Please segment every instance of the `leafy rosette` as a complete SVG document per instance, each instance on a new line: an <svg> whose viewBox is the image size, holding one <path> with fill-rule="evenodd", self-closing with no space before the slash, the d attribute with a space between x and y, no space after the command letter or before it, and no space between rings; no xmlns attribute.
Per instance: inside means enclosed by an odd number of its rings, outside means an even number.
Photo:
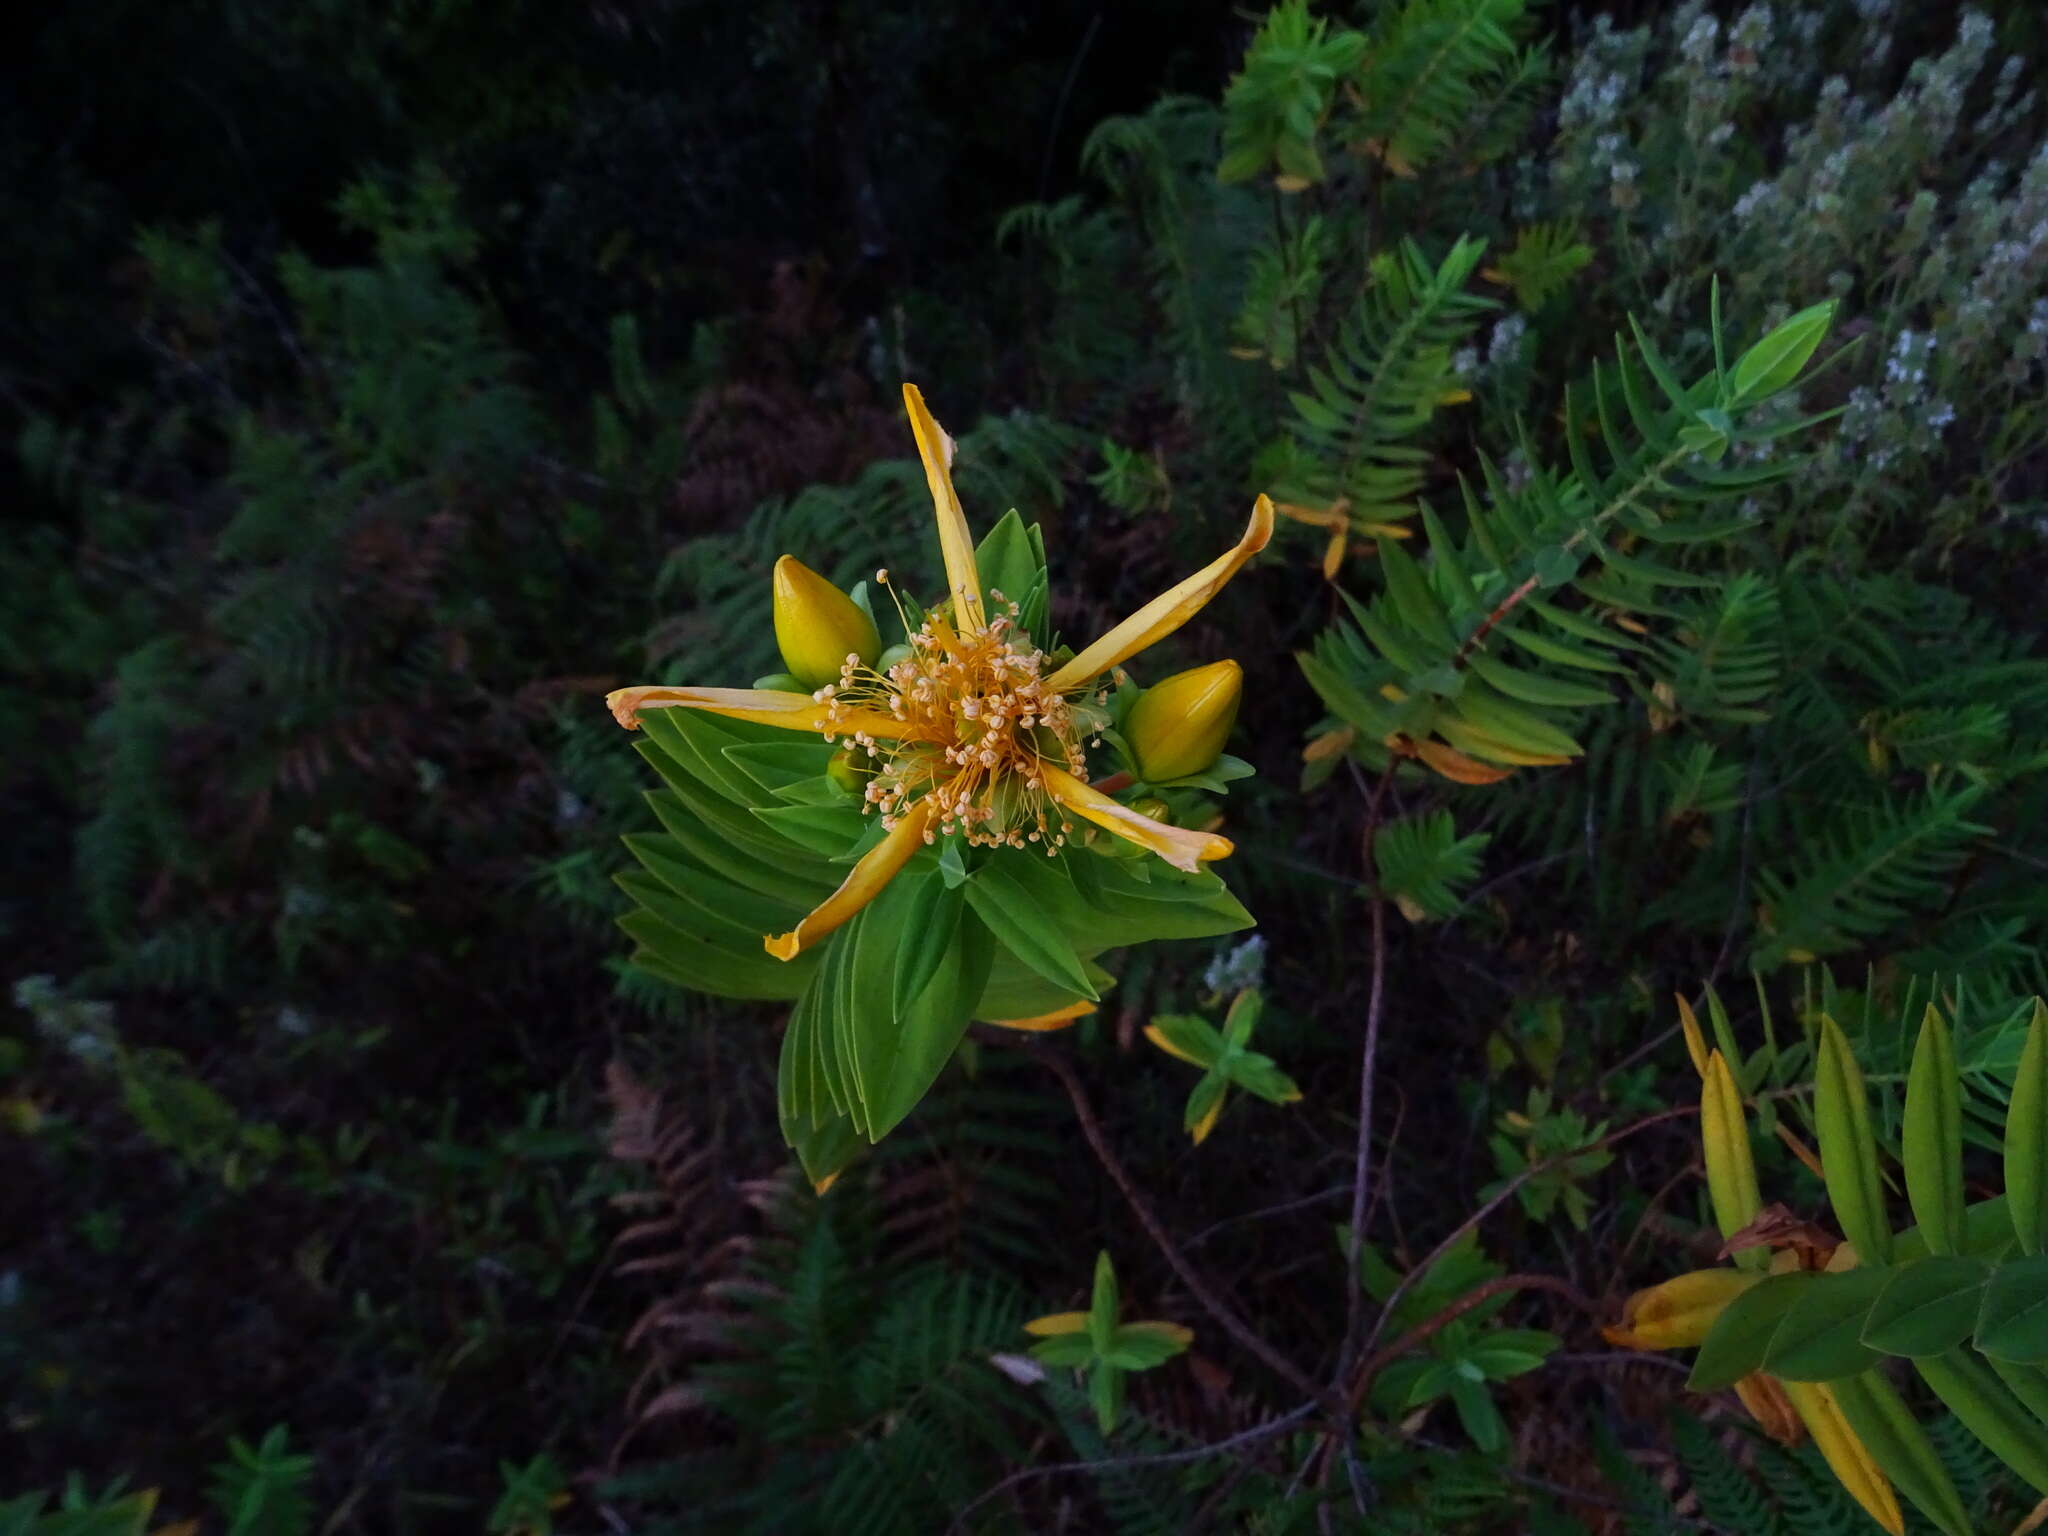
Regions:
<svg viewBox="0 0 2048 1536"><path fill-rule="evenodd" d="M641 969L685 988L730 997L793 1002L779 1067L780 1122L810 1177L822 1184L914 1109L973 1021L1052 1029L1090 1012L1111 978L1096 961L1105 952L1156 939L1206 937L1250 926L1251 918L1205 865L1232 852L1203 797L1251 770L1220 751L1237 711L1241 672L1217 662L1139 689L1122 664L1185 623L1269 540L1274 512L1262 496L1238 545L1076 653L1044 643L1049 605L1043 537L1012 511L975 546L951 480L952 443L908 385L905 401L934 501L949 593L927 609L877 574L906 638L884 649L865 583L850 596L786 555L775 571L773 619L786 671L743 688L643 685L615 691L607 702L664 781L650 796L662 830L626 839L641 868L620 878L637 907L622 919Z"/></svg>

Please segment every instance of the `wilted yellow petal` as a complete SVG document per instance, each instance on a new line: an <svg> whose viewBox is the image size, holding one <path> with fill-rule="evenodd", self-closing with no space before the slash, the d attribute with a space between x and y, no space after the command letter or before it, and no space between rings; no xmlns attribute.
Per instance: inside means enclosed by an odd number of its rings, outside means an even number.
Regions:
<svg viewBox="0 0 2048 1536"><path fill-rule="evenodd" d="M1708 1055L1703 1033L1694 1011L1684 996L1676 995L1680 1024L1688 1051L1697 1072L1704 1080L1708 1069Z"/></svg>
<svg viewBox="0 0 2048 1536"><path fill-rule="evenodd" d="M978 632L985 627L981 589L972 538L950 472L955 443L933 419L917 386L905 382L903 396L935 508L939 540L956 618L962 628Z"/></svg>
<svg viewBox="0 0 2048 1536"><path fill-rule="evenodd" d="M811 690L838 680L849 653L870 667L880 654L881 643L874 621L845 592L789 554L778 559L772 575L772 614L778 649L788 671Z"/></svg>
<svg viewBox="0 0 2048 1536"><path fill-rule="evenodd" d="M1845 1418L1831 1389L1826 1384L1785 1381L1780 1385L1808 1429L1817 1448L1846 1491L1887 1531L1900 1536L1904 1528L1903 1515L1891 1484Z"/></svg>
<svg viewBox="0 0 2048 1536"><path fill-rule="evenodd" d="M1068 1027L1079 1019L1097 1011L1097 1005L1085 999L1077 999L1072 1002L1044 1013L1022 1018L998 1019L981 1021L993 1026L1023 1031L1042 1032Z"/></svg>
<svg viewBox="0 0 2048 1536"><path fill-rule="evenodd" d="M1529 751L1511 745L1483 731L1474 728L1467 722L1441 715L1435 722L1435 729L1452 745L1475 756L1498 763L1520 766L1556 766L1568 764L1571 760L1569 756Z"/></svg>
<svg viewBox="0 0 2048 1536"><path fill-rule="evenodd" d="M1303 750L1301 755L1304 762L1317 762L1329 757L1340 755L1348 750L1356 738L1356 730L1354 726L1345 725L1326 732L1312 739Z"/></svg>
<svg viewBox="0 0 2048 1536"><path fill-rule="evenodd" d="M1146 604L1052 674L1043 685L1047 691L1068 693L1169 635L1202 608L1271 539L1275 505L1261 493L1239 544L1209 565Z"/></svg>
<svg viewBox="0 0 2048 1536"><path fill-rule="evenodd" d="M1214 834L1170 826L1148 817L1100 793L1081 780L1045 761L1040 770L1047 793L1073 813L1157 855L1173 866L1189 872L1197 871L1201 863L1229 856L1235 848L1229 840Z"/></svg>
<svg viewBox="0 0 2048 1536"><path fill-rule="evenodd" d="M1804 1428L1778 1380L1759 1372L1754 1372L1739 1379L1733 1386L1738 1398L1761 1428L1773 1439L1789 1447L1796 1446L1804 1437Z"/></svg>
<svg viewBox="0 0 2048 1536"><path fill-rule="evenodd" d="M1146 1037L1158 1048L1167 1054L1195 1066L1206 1070L1206 1064L1188 1052L1174 1044L1166 1034L1155 1025L1146 1025L1143 1031Z"/></svg>
<svg viewBox="0 0 2048 1536"><path fill-rule="evenodd" d="M1716 1050L1709 1052L1701 1099L1701 1136L1711 1202L1723 1237L1732 1237L1754 1221L1762 1204L1741 1098L1725 1059ZM1762 1268L1768 1261L1763 1249L1746 1249L1736 1255L1736 1262L1747 1268Z"/></svg>
<svg viewBox="0 0 2048 1536"><path fill-rule="evenodd" d="M787 933L764 937L764 950L780 960L788 961L846 922L876 898L909 859L924 846L924 835L935 810L935 801L928 796L907 810L883 839L856 863L840 887Z"/></svg>
<svg viewBox="0 0 2048 1536"><path fill-rule="evenodd" d="M817 732L825 730L828 706L805 694L762 689L707 688L639 684L608 693L606 703L622 727L636 729L640 711L653 708L684 707L784 729ZM848 736L861 731L879 740L902 738L904 723L885 711L840 707L833 728L836 734Z"/></svg>
<svg viewBox="0 0 2048 1536"><path fill-rule="evenodd" d="M1501 782L1516 770L1482 763L1442 743L1428 740L1413 742L1414 755L1440 775L1454 782L1471 785L1484 785Z"/></svg>
<svg viewBox="0 0 2048 1536"><path fill-rule="evenodd" d="M1227 1093L1220 1093L1210 1108L1191 1129L1192 1144L1199 1145L1208 1137L1217 1122L1227 1097Z"/></svg>
<svg viewBox="0 0 2048 1536"><path fill-rule="evenodd" d="M1046 1315L1029 1321L1024 1325L1025 1331L1038 1336L1057 1336L1083 1332L1089 1327L1089 1313L1082 1311L1071 1311L1062 1313Z"/></svg>
<svg viewBox="0 0 2048 1536"><path fill-rule="evenodd" d="M1651 1349L1698 1347L1728 1304L1760 1280L1761 1276L1726 1267L1694 1271L1633 1294L1625 1301L1622 1324L1602 1329L1609 1343L1628 1348Z"/></svg>

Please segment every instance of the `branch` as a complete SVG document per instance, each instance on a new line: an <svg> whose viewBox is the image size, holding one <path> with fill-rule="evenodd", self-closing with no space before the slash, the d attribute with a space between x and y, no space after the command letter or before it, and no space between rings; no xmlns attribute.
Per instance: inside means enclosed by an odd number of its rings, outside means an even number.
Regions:
<svg viewBox="0 0 2048 1536"><path fill-rule="evenodd" d="M1109 1145L1073 1066L1054 1049L1024 1043L1023 1048L1061 1080L1071 1100L1083 1135L1159 1251L1195 1299L1238 1344L1320 1407L1334 1414L1342 1408L1332 1389L1320 1387L1247 1324L1180 1251Z"/></svg>

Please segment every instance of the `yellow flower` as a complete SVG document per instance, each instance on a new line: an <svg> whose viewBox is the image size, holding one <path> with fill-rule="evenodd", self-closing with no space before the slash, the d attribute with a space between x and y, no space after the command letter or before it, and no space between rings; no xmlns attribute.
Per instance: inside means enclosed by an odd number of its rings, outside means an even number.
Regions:
<svg viewBox="0 0 2048 1536"><path fill-rule="evenodd" d="M1688 1273L1631 1295L1624 1304L1623 1323L1602 1330L1609 1343L1635 1349L1698 1347L1728 1304L1763 1277L1731 1268L1715 1268Z"/></svg>
<svg viewBox="0 0 2048 1536"><path fill-rule="evenodd" d="M1223 836L1158 822L1090 787L1084 743L1102 713L1103 679L1112 669L1173 632L1203 607L1271 537L1274 506L1262 495L1237 546L1141 608L1064 664L1055 665L1018 626L1017 603L982 588L970 532L950 475L953 443L932 418L916 386L905 384L904 399L933 500L949 592L909 637L908 654L881 671L837 620L816 617L831 606L810 587L802 623L804 650L784 641L784 661L800 679L814 640L840 648L836 681L823 681L810 696L764 690L643 685L617 690L606 701L621 724L632 729L644 709L682 706L844 741L876 768L865 788L866 809L878 816L887 834L855 866L838 889L788 933L763 937L768 953L789 960L855 916L923 846L954 834L980 846L1039 847L1054 856L1084 820L1190 871L1233 850ZM786 566L796 591L800 572L836 597L836 589L787 558L778 568L778 599Z"/></svg>
<svg viewBox="0 0 2048 1536"><path fill-rule="evenodd" d="M873 619L839 588L788 554L778 560L773 573L773 621L778 648L788 672L812 690L838 678L850 655L864 665L872 666L882 647Z"/></svg>
<svg viewBox="0 0 2048 1536"><path fill-rule="evenodd" d="M1202 772L1217 761L1233 727L1241 699L1243 672L1235 660L1223 660L1172 675L1147 689L1132 708L1124 733L1144 777L1156 784Z"/></svg>

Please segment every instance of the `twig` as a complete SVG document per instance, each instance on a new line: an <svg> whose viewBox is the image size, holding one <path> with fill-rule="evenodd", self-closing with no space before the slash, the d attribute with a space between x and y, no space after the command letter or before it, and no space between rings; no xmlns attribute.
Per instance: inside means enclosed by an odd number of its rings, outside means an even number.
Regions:
<svg viewBox="0 0 2048 1536"><path fill-rule="evenodd" d="M1199 1304L1248 1352L1318 1405L1334 1412L1340 1407L1331 1389L1320 1387L1240 1318L1227 1301L1215 1291L1179 1249L1110 1146L1074 1069L1055 1049L1028 1044L1022 1046L1061 1081L1073 1105L1078 1123L1089 1145L1164 1258Z"/></svg>
<svg viewBox="0 0 2048 1536"><path fill-rule="evenodd" d="M1527 1167L1507 1181L1492 1197L1472 1212L1418 1262L1413 1265L1381 1306L1380 1314L1361 1348L1372 1349L1398 1304L1440 1258L1477 1225L1506 1202L1529 1180L1588 1152L1605 1148L1659 1123L1698 1115L1698 1105L1684 1105L1651 1114L1580 1147Z"/></svg>
<svg viewBox="0 0 2048 1536"><path fill-rule="evenodd" d="M1370 1175L1371 1135L1379 1031L1383 1009L1386 951L1384 901L1374 877L1373 846L1383 800L1400 759L1391 757L1369 800L1362 834L1364 875L1369 884L1367 895L1371 929L1371 973L1364 1044L1361 1056L1357 1138L1354 1153L1349 1237L1346 1246L1347 1303L1344 1336L1335 1380L1340 1382L1347 1376L1356 1353L1363 1297L1359 1276Z"/></svg>
<svg viewBox="0 0 2048 1536"><path fill-rule="evenodd" d="M1183 1451L1077 1461L1028 1468L1012 1473L961 1508L947 1528L947 1536L964 1529L968 1516L983 1504L1020 1484L1041 1477L1114 1468L1183 1464L1203 1460L1275 1436L1314 1414L1320 1405L1312 1401L1223 1440Z"/></svg>

